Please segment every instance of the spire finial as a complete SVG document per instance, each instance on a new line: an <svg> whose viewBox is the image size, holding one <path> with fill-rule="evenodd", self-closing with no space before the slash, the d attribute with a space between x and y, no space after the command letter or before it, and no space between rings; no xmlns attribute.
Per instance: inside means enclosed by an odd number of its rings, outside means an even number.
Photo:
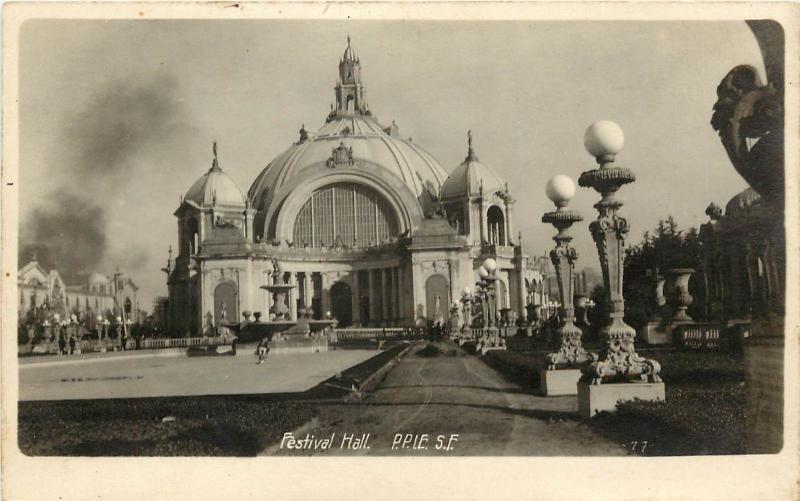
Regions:
<svg viewBox="0 0 800 501"><path fill-rule="evenodd" d="M465 161L476 160L477 160L474 153L473 146L473 138L472 134L471 129L469 129L467 134L468 138L468 153L467 157Z"/></svg>
<svg viewBox="0 0 800 501"><path fill-rule="evenodd" d="M351 38L348 32L347 37L347 42L349 48L351 44Z"/></svg>
<svg viewBox="0 0 800 501"><path fill-rule="evenodd" d="M218 161L217 146L217 142L215 141L214 140L212 144L213 158L211 170L220 170L219 164Z"/></svg>

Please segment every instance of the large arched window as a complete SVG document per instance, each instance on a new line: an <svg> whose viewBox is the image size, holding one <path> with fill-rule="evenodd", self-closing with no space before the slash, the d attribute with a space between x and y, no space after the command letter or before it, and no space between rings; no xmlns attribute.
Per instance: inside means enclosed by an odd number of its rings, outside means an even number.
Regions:
<svg viewBox="0 0 800 501"><path fill-rule="evenodd" d="M376 192L362 185L351 183L335 183L316 190L298 213L294 228L294 245L300 247L327 247L336 246L360 248L383 243L398 234L397 218L388 202Z"/></svg>
<svg viewBox="0 0 800 501"><path fill-rule="evenodd" d="M506 245L505 226L503 211L495 205L492 205L487 212L487 218L489 233L489 243L497 245Z"/></svg>

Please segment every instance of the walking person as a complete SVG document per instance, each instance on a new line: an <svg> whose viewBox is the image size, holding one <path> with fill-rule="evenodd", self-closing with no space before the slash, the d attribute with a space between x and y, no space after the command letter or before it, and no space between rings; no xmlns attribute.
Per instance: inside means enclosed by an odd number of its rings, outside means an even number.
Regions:
<svg viewBox="0 0 800 501"><path fill-rule="evenodd" d="M58 344L59 352L58 350L59 355L63 355L66 354L66 341L64 336L62 332L58 338Z"/></svg>
<svg viewBox="0 0 800 501"><path fill-rule="evenodd" d="M269 351L268 342L265 338L258 345L256 351L258 358L258 364L263 364Z"/></svg>
<svg viewBox="0 0 800 501"><path fill-rule="evenodd" d="M73 355L75 350L76 340L74 335L71 335L69 339L69 355Z"/></svg>

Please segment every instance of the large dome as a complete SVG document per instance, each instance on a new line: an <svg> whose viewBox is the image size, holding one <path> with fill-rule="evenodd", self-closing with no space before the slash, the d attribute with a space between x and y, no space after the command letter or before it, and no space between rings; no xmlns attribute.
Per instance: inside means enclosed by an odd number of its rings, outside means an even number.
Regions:
<svg viewBox="0 0 800 501"><path fill-rule="evenodd" d="M434 157L409 139L399 137L396 125L385 129L374 118L366 116L341 116L327 123L316 134L304 134L305 130L301 131L301 140L276 157L258 176L248 192L248 196L256 209L263 210L267 204L270 196L281 188L290 180L306 168L325 164L332 155L332 151L341 145L352 150L353 161L375 165L401 180L418 198L426 192L434 197L438 195L447 174Z"/></svg>
<svg viewBox="0 0 800 501"><path fill-rule="evenodd" d="M327 165L346 156L347 164L363 167L376 175L406 186L426 212L431 209L431 203L438 195L447 173L430 154L407 138L402 138L395 123L388 127L382 126L372 114L366 101L366 91L361 78L361 68L359 59L355 54L348 39L348 45L340 60L338 77L335 89L336 104L332 108L324 126L315 133L310 133L303 127L300 131L300 139L268 164L255 180L247 194L255 210L264 211L269 207L275 194L288 184L298 179L298 175L306 169Z"/></svg>

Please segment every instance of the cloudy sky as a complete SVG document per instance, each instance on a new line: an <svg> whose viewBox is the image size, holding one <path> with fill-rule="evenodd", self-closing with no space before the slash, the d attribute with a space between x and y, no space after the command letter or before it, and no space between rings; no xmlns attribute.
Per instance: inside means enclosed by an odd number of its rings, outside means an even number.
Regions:
<svg viewBox="0 0 800 501"><path fill-rule="evenodd" d="M434 154L448 171L466 156L466 130L473 130L476 154L507 181L517 201L515 220L530 254L541 254L552 246L553 228L540 223L541 214L552 207L543 192L547 179L560 172L576 178L595 163L581 145L585 127L599 119L616 120L626 132L626 144L617 162L634 170L639 180L621 191L634 243L661 218L673 214L684 229L705 222L704 209L712 201L722 204L747 185L733 170L709 121L717 83L736 64L753 64L764 74L757 44L745 23L736 22L524 22L236 21L30 21L24 24L20 48L21 180L21 245L44 242L59 251L51 258L61 268L112 273L116 265L134 277L146 302L167 292L162 268L170 245L177 244L176 221L172 214L189 185L210 167L212 140L218 141L221 166L245 191L268 162L296 140L301 123L314 130L322 125L332 100L337 68L349 32L360 60L371 109L383 124L396 120L402 132ZM572 204L587 220L573 228L582 265L597 266L597 257L587 229L598 194L581 188Z"/></svg>

